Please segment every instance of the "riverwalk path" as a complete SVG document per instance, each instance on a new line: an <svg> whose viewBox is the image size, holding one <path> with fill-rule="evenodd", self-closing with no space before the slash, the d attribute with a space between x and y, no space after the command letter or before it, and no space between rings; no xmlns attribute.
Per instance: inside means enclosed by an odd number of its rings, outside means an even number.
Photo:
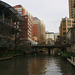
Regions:
<svg viewBox="0 0 75 75"><path fill-rule="evenodd" d="M67 59L75 68L75 57L70 59L68 57Z"/></svg>
<svg viewBox="0 0 75 75"><path fill-rule="evenodd" d="M8 57L4 57L0 58L0 62L2 60L7 60L13 58L15 56L10 56Z"/></svg>

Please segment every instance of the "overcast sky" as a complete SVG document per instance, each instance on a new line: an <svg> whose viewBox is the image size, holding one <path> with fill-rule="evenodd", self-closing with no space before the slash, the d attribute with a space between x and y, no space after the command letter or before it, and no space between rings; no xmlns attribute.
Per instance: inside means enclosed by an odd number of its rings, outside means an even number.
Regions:
<svg viewBox="0 0 75 75"><path fill-rule="evenodd" d="M59 32L59 26L62 19L62 18L70 16L69 15L69 9L68 0L1 0L11 5L12 6L14 6L20 4L26 9L35 17L37 17L41 20L43 20L43 23L44 21L46 31L55 32L55 33Z"/></svg>

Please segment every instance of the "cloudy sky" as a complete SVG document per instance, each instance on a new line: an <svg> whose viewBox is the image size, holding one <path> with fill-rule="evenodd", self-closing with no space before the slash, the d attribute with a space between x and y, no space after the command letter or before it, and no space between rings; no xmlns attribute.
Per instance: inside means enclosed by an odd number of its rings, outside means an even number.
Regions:
<svg viewBox="0 0 75 75"><path fill-rule="evenodd" d="M55 32L55 33L59 32L59 26L62 18L70 16L69 15L69 9L68 0L1 0L13 6L20 4L26 9L35 17L37 17L41 20L43 20L43 23L44 21L46 31Z"/></svg>

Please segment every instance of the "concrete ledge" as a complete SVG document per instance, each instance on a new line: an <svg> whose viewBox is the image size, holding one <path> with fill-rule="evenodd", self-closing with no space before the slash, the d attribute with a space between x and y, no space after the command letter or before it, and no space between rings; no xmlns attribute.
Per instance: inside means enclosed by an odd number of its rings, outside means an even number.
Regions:
<svg viewBox="0 0 75 75"><path fill-rule="evenodd" d="M0 58L0 62L2 60L7 60L13 58L15 56L10 56L8 57L4 57Z"/></svg>
<svg viewBox="0 0 75 75"><path fill-rule="evenodd" d="M71 59L67 58L68 61L74 66L75 66L75 61L74 63Z"/></svg>

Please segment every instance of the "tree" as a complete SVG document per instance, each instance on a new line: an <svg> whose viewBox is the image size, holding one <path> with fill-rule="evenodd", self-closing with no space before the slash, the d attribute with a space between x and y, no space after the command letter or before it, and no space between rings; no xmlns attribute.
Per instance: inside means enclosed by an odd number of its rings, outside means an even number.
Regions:
<svg viewBox="0 0 75 75"><path fill-rule="evenodd" d="M46 44L46 41L43 35L41 33L41 35L39 39L39 44Z"/></svg>

